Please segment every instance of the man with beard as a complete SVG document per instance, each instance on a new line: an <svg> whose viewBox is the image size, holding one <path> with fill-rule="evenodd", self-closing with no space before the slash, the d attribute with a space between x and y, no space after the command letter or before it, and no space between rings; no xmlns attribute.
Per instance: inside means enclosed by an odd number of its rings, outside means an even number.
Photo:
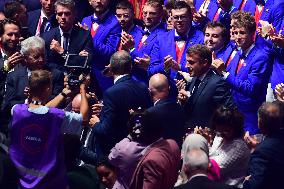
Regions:
<svg viewBox="0 0 284 189"><path fill-rule="evenodd" d="M88 28L90 31L93 39L94 47L94 55L96 58L93 63L92 71L98 80L101 88L104 92L108 88L113 85L113 81L111 78L107 78L103 76L102 72L108 64L111 56L115 53L120 39L121 28L115 16L111 11L109 7L111 0L89 0L90 5L93 7L94 14L84 18L82 22L83 27Z"/></svg>
<svg viewBox="0 0 284 189"><path fill-rule="evenodd" d="M0 27L0 44L1 48L0 59L0 105L2 104L4 93L4 89L7 73L10 71L17 65L23 61L23 56L18 50L20 34L20 25L18 22L8 19L6 19L1 22ZM3 125L4 117L5 116L0 116L0 120L1 126ZM4 132L6 132L4 127L0 127L0 130L4 129L3 133ZM3 115L1 109L1 115Z"/></svg>

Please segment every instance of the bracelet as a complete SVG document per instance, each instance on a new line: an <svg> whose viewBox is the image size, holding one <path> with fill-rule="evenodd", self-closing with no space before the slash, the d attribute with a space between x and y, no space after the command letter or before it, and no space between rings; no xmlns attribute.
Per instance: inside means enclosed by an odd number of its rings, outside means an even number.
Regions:
<svg viewBox="0 0 284 189"><path fill-rule="evenodd" d="M59 93L65 98L67 98L67 94L66 94L63 92Z"/></svg>

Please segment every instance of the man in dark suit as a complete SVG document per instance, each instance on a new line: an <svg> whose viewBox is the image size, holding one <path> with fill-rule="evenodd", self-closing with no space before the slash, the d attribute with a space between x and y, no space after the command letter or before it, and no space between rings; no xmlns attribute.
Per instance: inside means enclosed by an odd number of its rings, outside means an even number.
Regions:
<svg viewBox="0 0 284 189"><path fill-rule="evenodd" d="M260 130L265 136L264 140L257 146L256 150L252 153L249 165L248 175L250 175L244 183L243 188L246 189L263 189L272 188L279 189L283 187L284 171L283 173L284 165L283 159L284 157L284 141L283 118L283 103L277 102L270 103L265 103L259 108L258 112L259 126Z"/></svg>
<svg viewBox="0 0 284 189"><path fill-rule="evenodd" d="M120 40L121 28L119 24L117 19L110 9L110 5L111 1L110 0L98 1L90 0L89 2L93 8L93 14L87 17L82 20L82 25L90 30L93 39L94 47L94 56L97 58L93 60L93 64L92 71L98 80L101 88L104 91L114 84L112 78L107 78L103 76L102 71L108 64L111 56L116 50Z"/></svg>
<svg viewBox="0 0 284 189"><path fill-rule="evenodd" d="M150 78L149 83L149 89L152 99L154 106L148 109L147 111L156 113L154 114L159 118L159 122L164 128L163 139L172 139L176 141L180 148L181 148L183 140L185 133L185 114L181 106L177 104L175 100L169 98L169 87L168 80L166 76L162 74L155 74Z"/></svg>
<svg viewBox="0 0 284 189"><path fill-rule="evenodd" d="M48 66L53 67L51 68L56 68L62 71L67 71L64 65L66 57L66 55L70 54L74 54L82 56L88 56L88 64L92 63L93 45L91 37L89 32L79 27L74 25L75 23L75 4L73 0L67 0L69 1L61 0L56 0L55 6L56 18L59 24L59 27L54 28L47 32L42 35L43 39L45 40L45 44L47 52L47 58Z"/></svg>
<svg viewBox="0 0 284 189"><path fill-rule="evenodd" d="M186 155L185 153L184 160L183 169L189 181L185 184L175 187L175 189L234 189L234 187L219 183L209 180L207 176L209 163L209 159L206 153L201 149L191 149Z"/></svg>
<svg viewBox="0 0 284 189"><path fill-rule="evenodd" d="M22 54L20 53L18 48L19 44L20 32L20 25L18 22L8 19L6 19L1 22L0 27L0 36L1 40L0 41L1 50L0 55L0 106L2 106L3 97L4 95L6 78L9 71L16 66L22 62L24 58ZM0 131L6 133L8 129L4 126L6 122L5 116L0 116ZM2 108L0 111L1 115L3 115L2 110Z"/></svg>
<svg viewBox="0 0 284 189"><path fill-rule="evenodd" d="M49 31L50 29L58 26L58 23L56 19L54 7L55 0L40 0L40 1L42 8L29 12L28 13L28 26L30 34L34 35L39 36L44 32Z"/></svg>
<svg viewBox="0 0 284 189"><path fill-rule="evenodd" d="M212 53L206 46L202 45L196 45L186 50L188 51L186 53L187 64L186 66L188 70L191 77L194 77L188 87L189 91L185 91L184 89L180 89L178 98L181 103L183 103L185 111L188 116L186 126L191 128L197 126L210 127L210 120L216 108L221 105L225 105L227 107L235 107L230 93L230 89L225 81L210 68L212 60Z"/></svg>
<svg viewBox="0 0 284 189"><path fill-rule="evenodd" d="M44 40L39 37L30 37L22 42L21 47L21 51L25 58L26 62L25 64L22 64L10 71L7 76L6 87L3 103L3 110L6 116L7 121L11 114L11 108L16 104L20 104L24 103L27 97L24 91L28 85L28 77L32 70L43 69L45 68ZM62 91L64 82L64 77L63 73L59 71L54 69L49 69L52 73L52 82L53 86L52 91L52 96L49 98L51 99L57 95Z"/></svg>
<svg viewBox="0 0 284 189"><path fill-rule="evenodd" d="M129 109L136 109L140 107L144 109L149 107L151 103L150 96L147 87L142 83L133 80L130 75L132 66L131 57L126 51L117 51L111 58L109 66L109 74L113 75L114 81L114 85L107 90L104 94L103 103L103 107L99 117L93 114L93 127L92 131L94 139L92 149L99 155L105 155L109 154L111 148L115 146L115 144L127 136L128 132L127 126L127 122L129 118Z"/></svg>
<svg viewBox="0 0 284 189"><path fill-rule="evenodd" d="M129 189L134 189L168 189L173 187L177 179L179 167L180 167L180 152L179 148L177 144L174 140L170 139L162 139L163 127L159 122L159 119L156 115L157 112L151 112L145 111L145 114L141 116L141 133L139 138L141 143L147 145L144 151L142 152L143 156L137 166L132 177Z"/></svg>

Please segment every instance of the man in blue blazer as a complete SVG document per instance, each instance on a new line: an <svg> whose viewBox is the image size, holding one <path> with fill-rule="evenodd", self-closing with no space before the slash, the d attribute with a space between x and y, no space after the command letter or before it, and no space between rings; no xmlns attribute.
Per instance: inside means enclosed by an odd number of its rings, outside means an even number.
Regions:
<svg viewBox="0 0 284 189"><path fill-rule="evenodd" d="M99 156L104 155L108 155L111 148L115 146L115 144L127 136L128 132L127 123L130 115L129 110L132 109L137 109L139 106L143 109L147 108L151 105L151 101L147 86L142 83L136 81L131 78L130 73L131 75L132 61L131 56L126 51L122 50L117 52L111 57L109 67L108 65L109 70L108 74L113 76L114 80L114 85L105 91L103 101L103 107L101 112L99 116L93 115L92 122L93 123L92 136L90 144L90 149L94 151Z"/></svg>
<svg viewBox="0 0 284 189"><path fill-rule="evenodd" d="M104 92L108 88L113 85L113 80L102 75L101 71L102 72L108 64L111 56L116 50L120 40L121 28L117 19L114 15L109 8L110 0L106 0L102 1L89 1L93 8L94 14L84 18L82 22L83 27L87 27L90 31L93 39L94 49L94 57L97 57L93 61L92 69L93 73L97 78L102 89Z"/></svg>
<svg viewBox="0 0 284 189"><path fill-rule="evenodd" d="M189 6L185 2L181 1L176 3L174 9L172 10L174 22L174 29L166 33L162 34L158 36L150 56L151 60L149 67L148 72L150 76L157 73L162 73L168 76L171 82L176 78L177 71L182 71L186 72L187 70L185 66L186 64L186 50L190 47L195 44L203 44L203 33L191 27L192 17L191 10Z"/></svg>
<svg viewBox="0 0 284 189"><path fill-rule="evenodd" d="M134 24L134 11L133 6L128 0L124 0L119 2L116 6L116 16L122 28L122 31L119 45L117 50L128 50L133 47L128 47L128 40L132 39L131 40L134 44L133 48L138 48L140 40L141 40L143 31L141 27ZM143 67L141 64L137 64L133 61L132 75L133 79L143 82L147 85L148 83L147 67Z"/></svg>
<svg viewBox="0 0 284 189"><path fill-rule="evenodd" d="M214 62L214 59L218 59L223 61L225 64L229 61L232 51L232 47L230 43L229 45L229 32L224 25L218 22L210 22L205 26L204 33L204 44L212 51L213 55L212 57Z"/></svg>
<svg viewBox="0 0 284 189"><path fill-rule="evenodd" d="M66 59L66 55L71 54L75 54L83 56L88 56L88 64L91 65L93 54L93 46L92 39L90 33L86 30L74 25L75 19L75 4L73 0L70 0L66 5L65 1L59 0L55 3L56 18L60 26L54 28L49 31L42 34L42 38L45 40L45 44L46 48L48 66L54 68L58 69L64 72L68 72L64 64Z"/></svg>
<svg viewBox="0 0 284 189"><path fill-rule="evenodd" d="M262 132L265 136L264 140L258 145L253 153L252 153L249 164L248 174L250 177L244 182L243 187L245 189L257 189L278 188L282 188L283 181L284 175L283 168L284 170L284 164L283 160L284 156L284 141L283 118L283 104L280 104L280 102L273 102L271 103L264 103L260 108L258 112L259 122L259 127Z"/></svg>
<svg viewBox="0 0 284 189"><path fill-rule="evenodd" d="M134 76L146 83L148 83L149 78L147 72L148 67L150 62L150 55L153 49L153 47L156 41L158 36L166 32L165 25L162 23L163 9L161 2L157 1L147 1L143 7L143 18L144 30L137 30L130 35L123 35L122 37L123 49L129 51L134 61L134 65L133 72Z"/></svg>
<svg viewBox="0 0 284 189"><path fill-rule="evenodd" d="M50 29L58 26L58 22L57 22L54 8L54 4L56 0L40 0L40 2L42 7L43 8L28 12L28 29L30 34L39 36L44 32L49 31Z"/></svg>
<svg viewBox="0 0 284 189"><path fill-rule="evenodd" d="M230 27L230 22L231 18L230 17L232 13L237 11L238 10L232 0L220 0L222 1L212 0L206 1L200 0L196 0L195 2L195 6L196 10L194 14L194 21L195 27L200 28L198 29L203 30L204 26L209 22L216 21L221 22L228 30Z"/></svg>
<svg viewBox="0 0 284 189"><path fill-rule="evenodd" d="M257 111L260 106L265 100L266 93L272 67L272 59L268 55L266 51L255 45L254 41L254 37L256 26L254 17L249 14L241 13L240 19L235 24L236 27L234 32L236 45L241 49L234 58L228 66L225 73L223 72L224 77L231 87L234 100L239 110L244 116L244 124L245 130L250 132L251 134L255 134L259 133L257 126ZM216 67L215 63L212 65ZM225 67L223 65L223 70Z"/></svg>

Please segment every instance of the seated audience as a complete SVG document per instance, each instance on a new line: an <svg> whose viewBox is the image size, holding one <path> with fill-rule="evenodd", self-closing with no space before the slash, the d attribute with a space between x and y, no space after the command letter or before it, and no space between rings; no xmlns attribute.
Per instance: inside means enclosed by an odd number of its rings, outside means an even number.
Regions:
<svg viewBox="0 0 284 189"><path fill-rule="evenodd" d="M243 125L243 118L241 114L237 110L226 108L222 106L216 110L217 111L213 114L212 123L212 128L215 130L216 134L211 147L209 157L215 160L220 167L221 181L225 183L230 185L241 186L247 171L250 154L250 150L243 139L244 134Z"/></svg>
<svg viewBox="0 0 284 189"><path fill-rule="evenodd" d="M64 161L62 134L63 130L66 124L70 127L74 127L74 125L70 125L69 122L76 119L78 123L82 121L88 113L88 105L86 95L85 83L83 82L80 86L80 91L82 98L81 110L80 114L68 112L55 108L48 108L49 104L47 102L52 92L52 82L51 73L45 70L37 70L31 72L28 83L31 102L28 104L18 104L13 107L12 112L12 124L10 130L11 140L9 154L19 173L20 188L67 188L66 169Z"/></svg>
<svg viewBox="0 0 284 189"><path fill-rule="evenodd" d="M202 135L198 134L189 134L185 139L183 145L182 144L181 156L183 160L183 164L185 163L184 159L185 155L193 149L202 149L205 153L206 151L207 156L209 156L209 151L208 142ZM207 175L209 179L215 181L219 181L220 179L220 168L216 161L212 159L209 159L209 164L208 171ZM179 177L175 186L177 186L181 184L185 184L188 180L188 179L183 170L181 170Z"/></svg>
<svg viewBox="0 0 284 189"><path fill-rule="evenodd" d="M191 150L185 154L184 155L184 161L183 168L182 168L186 175L188 179L188 182L175 188L178 189L232 189L233 187L219 183L210 180L207 176L208 168L209 164L209 160L208 156L204 150L199 148L197 148Z"/></svg>
<svg viewBox="0 0 284 189"><path fill-rule="evenodd" d="M138 164L131 180L130 189L140 189L145 188L149 189L164 188L172 188L177 180L178 172L180 165L180 152L179 148L177 144L174 140L170 139L163 139L162 136L163 132L163 128L156 116L155 113L151 113L146 111L144 116L142 118L141 127L142 125L141 134L141 142L147 146L143 152L143 156Z"/></svg>

